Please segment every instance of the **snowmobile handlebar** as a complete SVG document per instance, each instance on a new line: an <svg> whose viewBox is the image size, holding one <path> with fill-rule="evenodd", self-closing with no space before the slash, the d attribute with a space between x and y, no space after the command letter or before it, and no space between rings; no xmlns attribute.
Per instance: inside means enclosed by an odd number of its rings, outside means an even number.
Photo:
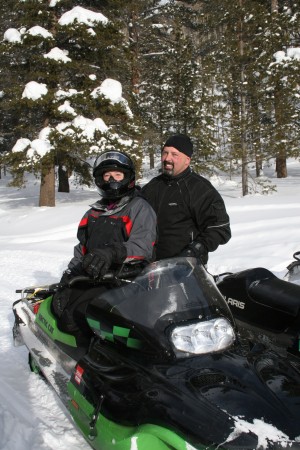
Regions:
<svg viewBox="0 0 300 450"><path fill-rule="evenodd" d="M80 282L84 282L92 284L99 284L109 282L116 283L116 284L120 281L137 276L141 271L141 266L135 267L130 267L122 267L121 270L115 271L110 271L106 273L103 277L99 278L92 278L88 276L83 275L77 276L73 278L69 281L68 286L71 287Z"/></svg>
<svg viewBox="0 0 300 450"><path fill-rule="evenodd" d="M295 260L300 261L300 251L298 251L293 254L294 259L297 259Z"/></svg>
<svg viewBox="0 0 300 450"><path fill-rule="evenodd" d="M123 281L131 282L127 278L132 278L136 276L141 272L142 268L140 265L134 267L126 266L122 266L121 270L115 271L110 271L106 273L103 277L94 279L86 275L81 275L73 277L69 282L64 285L58 283L43 287L39 288L35 287L30 287L23 289L18 289L15 291L16 293L27 294L34 294L38 292L41 296L41 294L50 295L54 293L59 289L66 287L73 287L76 283L82 282L92 284L98 284L110 282L110 283L117 284Z"/></svg>
<svg viewBox="0 0 300 450"><path fill-rule="evenodd" d="M112 272L107 272L103 277L99 278L92 278L88 276L82 275L76 276L71 279L67 284L68 287L71 287L80 282L84 282L94 284L96 284L109 281L113 281L115 278L115 274Z"/></svg>

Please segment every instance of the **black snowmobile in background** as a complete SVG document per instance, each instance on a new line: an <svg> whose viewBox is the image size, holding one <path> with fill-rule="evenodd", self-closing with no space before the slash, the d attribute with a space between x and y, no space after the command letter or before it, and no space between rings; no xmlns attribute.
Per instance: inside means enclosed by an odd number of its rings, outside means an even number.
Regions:
<svg viewBox="0 0 300 450"><path fill-rule="evenodd" d="M293 256L296 260L287 266L288 271L284 279L280 279L267 269L259 267L249 269L236 273L225 274L216 277L217 285L224 297L234 316L241 337L253 344L260 343L277 352L282 356L287 357L289 361L300 369L300 252L296 252Z"/></svg>
<svg viewBox="0 0 300 450"><path fill-rule="evenodd" d="M294 283L300 285L300 251L298 251L293 254L294 259L287 267L288 270L284 278L287 281L293 282Z"/></svg>
<svg viewBox="0 0 300 450"><path fill-rule="evenodd" d="M42 373L54 388L89 444L96 450L151 450L224 449L228 450L279 449L300 449L300 372L285 359L261 345L244 345L238 338L235 321L212 276L193 258L174 258L150 264L137 276L132 279L123 274L109 274L98 283L110 282L111 289L97 293L97 282L87 279L86 295L88 306L85 315L91 336L85 343L59 330L51 305L53 292L47 287L23 289L22 298L12 305L15 316L14 337L16 345L25 344L29 350L31 370ZM71 285L79 281L73 278Z"/></svg>

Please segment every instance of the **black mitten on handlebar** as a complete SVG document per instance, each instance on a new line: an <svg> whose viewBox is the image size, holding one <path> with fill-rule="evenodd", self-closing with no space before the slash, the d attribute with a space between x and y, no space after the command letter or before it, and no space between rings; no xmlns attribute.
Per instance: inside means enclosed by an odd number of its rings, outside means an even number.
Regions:
<svg viewBox="0 0 300 450"><path fill-rule="evenodd" d="M53 296L52 305L52 309L55 314L57 317L61 317L61 316L69 302L71 294L71 289L67 287L65 286L67 285L62 285L55 293Z"/></svg>
<svg viewBox="0 0 300 450"><path fill-rule="evenodd" d="M111 265L114 257L114 253L112 248L108 248L106 249L96 249L84 256L82 264L84 270L93 278L99 278L103 276L107 271Z"/></svg>
<svg viewBox="0 0 300 450"><path fill-rule="evenodd" d="M120 264L126 259L127 253L126 248L123 246L115 247L107 247L103 249L95 249L90 252L84 256L82 264L83 269L93 278L100 278L104 276L113 263Z"/></svg>
<svg viewBox="0 0 300 450"><path fill-rule="evenodd" d="M200 260L203 265L207 264L208 258L208 252L205 247L202 243L197 241L193 241L184 249L180 256L193 257L195 257Z"/></svg>

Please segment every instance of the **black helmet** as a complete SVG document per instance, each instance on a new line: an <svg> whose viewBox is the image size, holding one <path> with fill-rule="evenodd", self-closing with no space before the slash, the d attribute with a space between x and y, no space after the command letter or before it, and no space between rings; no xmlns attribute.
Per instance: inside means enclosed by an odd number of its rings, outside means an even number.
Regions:
<svg viewBox="0 0 300 450"><path fill-rule="evenodd" d="M107 151L99 155L95 161L93 170L93 174L98 192L103 198L112 199L117 199L126 195L135 188L135 167L130 157L121 151L116 151ZM124 179L120 181L103 181L103 175L104 173L111 170L117 170L124 173Z"/></svg>

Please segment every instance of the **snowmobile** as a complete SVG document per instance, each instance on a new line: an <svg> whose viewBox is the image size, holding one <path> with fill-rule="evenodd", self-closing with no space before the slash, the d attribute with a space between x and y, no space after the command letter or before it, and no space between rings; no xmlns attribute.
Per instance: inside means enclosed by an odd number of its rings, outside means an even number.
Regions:
<svg viewBox="0 0 300 450"><path fill-rule="evenodd" d="M293 255L296 260L287 266L288 272L283 279L277 278L269 269L258 267L249 269L236 273L222 274L216 277L217 285L234 315L241 338L253 343L260 343L273 350L285 357L300 370L300 255L299 251Z"/></svg>
<svg viewBox="0 0 300 450"><path fill-rule="evenodd" d="M85 342L60 330L51 308L53 287L24 288L20 299L13 304L15 319L13 332L15 345L25 344L29 350L31 370L41 373L56 391L74 421L91 447L97 450L168 450L216 449L233 450L274 449L300 449L300 372L285 359L261 345L243 346L239 340L233 315L216 285L214 278L195 258L182 257L169 259L150 264L135 277L124 275L124 268L117 273L111 272L99 281L81 278L87 282L86 297L92 292L84 315L92 335ZM108 282L111 288L97 292L97 286ZM75 278L70 283L71 288L79 280Z"/></svg>
<svg viewBox="0 0 300 450"><path fill-rule="evenodd" d="M298 251L293 254L294 261L291 262L287 267L288 270L284 278L287 281L293 282L294 283L300 285L300 251Z"/></svg>

